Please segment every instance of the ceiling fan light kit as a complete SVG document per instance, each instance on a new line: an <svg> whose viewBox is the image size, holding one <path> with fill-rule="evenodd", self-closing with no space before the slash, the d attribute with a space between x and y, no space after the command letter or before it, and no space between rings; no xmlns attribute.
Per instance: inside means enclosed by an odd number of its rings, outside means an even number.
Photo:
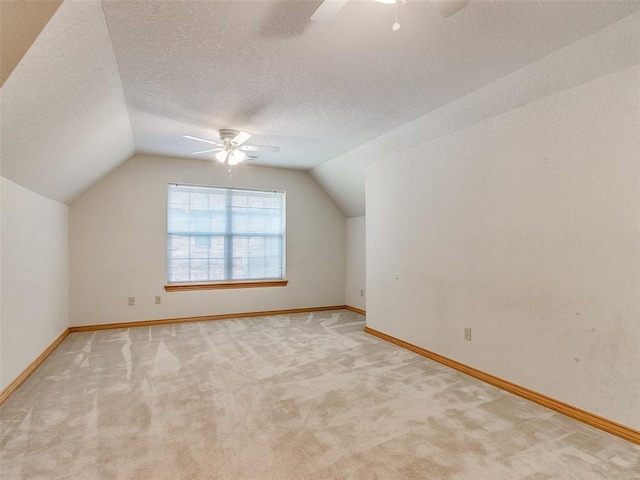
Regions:
<svg viewBox="0 0 640 480"><path fill-rule="evenodd" d="M245 160L246 160L247 156L243 151L239 150L233 150L229 152L228 163L230 165L236 165L241 162Z"/></svg>
<svg viewBox="0 0 640 480"><path fill-rule="evenodd" d="M228 152L224 150L223 150L216 152L214 156L219 162L224 163L226 162L228 156ZM196 154L199 152L195 152L192 154Z"/></svg>

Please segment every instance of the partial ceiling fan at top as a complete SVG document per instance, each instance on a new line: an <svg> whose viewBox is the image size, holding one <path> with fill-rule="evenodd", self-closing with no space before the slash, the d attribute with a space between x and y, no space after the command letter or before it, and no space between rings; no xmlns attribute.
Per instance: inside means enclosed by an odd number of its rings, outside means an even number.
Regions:
<svg viewBox="0 0 640 480"><path fill-rule="evenodd" d="M219 131L221 143L189 135L183 135L183 138L191 139L210 144L215 146L214 148L193 152L191 154L200 154L216 152L214 156L219 162L233 166L243 161L247 158L247 152L255 152L259 151L272 152L279 152L279 147L275 146L267 146L245 145L245 142L251 138L252 134L248 132L229 129L222 129Z"/></svg>
<svg viewBox="0 0 640 480"><path fill-rule="evenodd" d="M335 17L340 10L344 7L348 0L324 0L309 18L314 21L325 21L330 20ZM443 17L448 17L456 13L468 4L470 0L429 0ZM398 1L404 4L409 3L410 0L374 0L381 3L394 4Z"/></svg>

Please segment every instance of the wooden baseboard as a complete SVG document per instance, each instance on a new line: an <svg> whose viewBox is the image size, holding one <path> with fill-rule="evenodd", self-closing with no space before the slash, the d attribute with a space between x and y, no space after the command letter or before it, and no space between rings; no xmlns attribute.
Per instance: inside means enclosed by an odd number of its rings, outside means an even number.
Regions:
<svg viewBox="0 0 640 480"><path fill-rule="evenodd" d="M366 326L365 332L442 364L506 391L514 394L574 419L624 439L640 445L640 431L628 427L552 398L461 363L404 341Z"/></svg>
<svg viewBox="0 0 640 480"><path fill-rule="evenodd" d="M336 306L315 307L292 309L252 312L234 313L214 315L190 317L128 322L124 322L105 324L78 326L73 326L69 329L71 333L100 330L124 328L143 327L172 324L220 320L276 315L286 315L306 313L334 310L347 309L346 305L338 305Z"/></svg>
<svg viewBox="0 0 640 480"><path fill-rule="evenodd" d="M348 310L364 316L366 316L366 311L358 308L347 305L347 306L344 307Z"/></svg>
<svg viewBox="0 0 640 480"><path fill-rule="evenodd" d="M70 329L68 327L55 341L48 347L24 370L10 383L0 392L0 405L2 405L11 394L21 386L24 382L43 362L70 333Z"/></svg>

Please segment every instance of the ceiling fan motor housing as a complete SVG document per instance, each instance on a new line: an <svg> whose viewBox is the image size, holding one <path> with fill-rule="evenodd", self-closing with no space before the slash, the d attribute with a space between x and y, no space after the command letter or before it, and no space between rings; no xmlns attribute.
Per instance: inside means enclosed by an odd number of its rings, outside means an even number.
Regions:
<svg viewBox="0 0 640 480"><path fill-rule="evenodd" d="M219 132L220 139L223 143L228 144L230 144L233 139L238 135L239 131L231 129L221 129Z"/></svg>

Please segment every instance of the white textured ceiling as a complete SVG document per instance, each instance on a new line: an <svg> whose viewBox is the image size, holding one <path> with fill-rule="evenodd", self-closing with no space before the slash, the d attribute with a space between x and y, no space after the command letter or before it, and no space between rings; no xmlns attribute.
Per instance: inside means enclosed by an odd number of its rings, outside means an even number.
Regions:
<svg viewBox="0 0 640 480"><path fill-rule="evenodd" d="M64 1L6 81L0 90L0 114L2 176L45 196L63 202L69 201L133 154L134 144L117 68L100 1Z"/></svg>
<svg viewBox="0 0 640 480"><path fill-rule="evenodd" d="M185 133L215 139L220 128L244 129L256 134L250 143L281 146L279 154L261 154L255 164L310 169L495 81L595 32L640 9L640 1L519 1L473 1L461 12L444 20L426 0L414 0L399 9L400 32L391 32L395 7L366 0L351 0L332 22L312 23L307 19L321 1L260 0L256 1L66 0L2 88L2 175L51 198L68 201L136 151L184 157L202 145L182 138ZM359 175L354 171L334 169L337 176ZM347 188L354 183L345 178L342 184Z"/></svg>
<svg viewBox="0 0 640 480"><path fill-rule="evenodd" d="M309 17L320 1L118 1L104 0L104 8L132 122L137 151L169 155L187 155L203 146L180 137L185 133L216 139L218 128L242 129L255 133L254 143L281 146L279 154L262 154L256 163L294 168L309 169L493 81L598 30L640 8L639 2L569 1L473 1L455 16L443 19L427 0L415 0L399 8L400 31L392 32L395 7L368 0L351 0L330 23L309 22Z"/></svg>

